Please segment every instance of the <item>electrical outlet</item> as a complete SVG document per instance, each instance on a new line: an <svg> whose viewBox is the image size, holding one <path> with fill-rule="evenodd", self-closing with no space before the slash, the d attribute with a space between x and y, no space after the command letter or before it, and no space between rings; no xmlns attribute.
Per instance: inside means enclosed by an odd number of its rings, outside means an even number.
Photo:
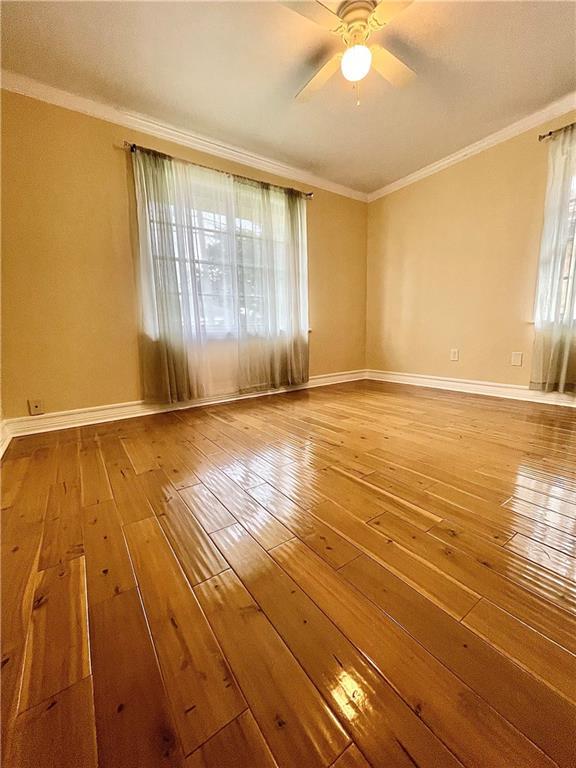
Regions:
<svg viewBox="0 0 576 768"><path fill-rule="evenodd" d="M459 361L459 350L456 348L452 348L454 349L450 349L450 361L454 361L455 362Z"/></svg>
<svg viewBox="0 0 576 768"><path fill-rule="evenodd" d="M512 352L511 357L511 365L514 366L520 366L520 368L523 364L523 353L521 352Z"/></svg>
<svg viewBox="0 0 576 768"><path fill-rule="evenodd" d="M37 415L44 414L43 400L32 400L28 399L28 408L30 415Z"/></svg>

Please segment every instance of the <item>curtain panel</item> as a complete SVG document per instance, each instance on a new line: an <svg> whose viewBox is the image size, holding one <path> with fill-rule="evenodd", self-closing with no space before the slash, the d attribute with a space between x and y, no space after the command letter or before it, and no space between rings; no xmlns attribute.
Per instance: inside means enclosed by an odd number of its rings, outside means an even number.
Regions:
<svg viewBox="0 0 576 768"><path fill-rule="evenodd" d="M253 181L138 149L132 152L137 203L139 238L138 270L141 307L141 365L144 399L171 403L224 394L243 393L305 383L308 379L308 342L306 201L300 192Z"/></svg>
<svg viewBox="0 0 576 768"><path fill-rule="evenodd" d="M535 310L535 340L530 388L544 391L572 392L576 390L576 148L576 125L566 128L550 141L548 178Z"/></svg>

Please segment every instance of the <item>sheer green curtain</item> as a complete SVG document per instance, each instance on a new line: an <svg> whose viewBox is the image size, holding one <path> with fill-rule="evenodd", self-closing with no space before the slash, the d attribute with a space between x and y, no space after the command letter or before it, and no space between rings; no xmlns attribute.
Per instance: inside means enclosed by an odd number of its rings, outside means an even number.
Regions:
<svg viewBox="0 0 576 768"><path fill-rule="evenodd" d="M548 179L536 301L535 322L536 332L533 357L531 388L546 391L570 392L576 390L576 148L576 125L571 125L550 139Z"/></svg>
<svg viewBox="0 0 576 768"><path fill-rule="evenodd" d="M145 399L172 402L300 384L308 380L308 344L306 202L302 195L295 191L252 181L137 149L132 153L138 210L139 238L139 275L141 306L141 356Z"/></svg>

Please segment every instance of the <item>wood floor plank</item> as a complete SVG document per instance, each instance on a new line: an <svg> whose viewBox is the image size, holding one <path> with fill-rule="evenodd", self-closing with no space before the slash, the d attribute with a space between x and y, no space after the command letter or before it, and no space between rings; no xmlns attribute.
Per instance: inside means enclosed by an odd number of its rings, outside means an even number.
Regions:
<svg viewBox="0 0 576 768"><path fill-rule="evenodd" d="M153 469L142 473L137 476L137 482L140 486L145 496L155 515L159 516L165 513L166 506L170 501L178 496L178 492L162 469Z"/></svg>
<svg viewBox="0 0 576 768"><path fill-rule="evenodd" d="M404 765L416 753L421 765L499 766L496 758L516 768L546 764L545 754L560 768L573 768L576 673L576 426L573 409L365 380L14 438L2 459L1 552L2 748L11 761L66 768L93 768L95 721L101 767L183 765L224 768L228 765L329 766ZM85 562L86 580L73 586L63 577L45 608L63 618L45 625L46 640L38 639L36 580L77 567ZM73 620L79 602L88 613L96 718L90 715L90 673L76 681L74 671L85 652L67 646L82 635ZM384 755L392 732L408 750ZM36 703L25 704L62 685L72 684ZM227 688L230 671L240 689ZM423 746L423 733L433 735L432 745ZM435 759L437 745L448 751Z"/></svg>
<svg viewBox="0 0 576 768"><path fill-rule="evenodd" d="M429 511L390 495L382 493L378 497L378 512L377 517L389 513L401 518L420 529L426 531L436 524L440 523L442 519L440 516ZM366 479L367 484L370 478Z"/></svg>
<svg viewBox="0 0 576 768"><path fill-rule="evenodd" d="M44 527L38 570L43 570L84 554L81 518L80 490L78 485L69 485L63 482L51 486L49 496Z"/></svg>
<svg viewBox="0 0 576 768"><path fill-rule="evenodd" d="M432 603L400 579L363 554L338 571L365 596L411 634L416 640L519 730L564 768L572 767L575 747L573 725L576 719L576 708L530 674L525 671L481 637ZM549 725L550 719L556 724L553 730ZM547 712L547 718L542 718L542 712Z"/></svg>
<svg viewBox="0 0 576 768"><path fill-rule="evenodd" d="M576 536L566 533L542 523L531 520L520 515L514 517L514 526L520 534L571 557L576 553Z"/></svg>
<svg viewBox="0 0 576 768"><path fill-rule="evenodd" d="M499 547L478 537L461 526L445 521L430 529L429 534L466 552L482 565L542 597L556 604L562 609L576 613L576 584L562 575L553 573L534 562L529 561L505 547Z"/></svg>
<svg viewBox="0 0 576 768"><path fill-rule="evenodd" d="M249 490L261 484L263 479L243 463L229 459L218 466L225 475L226 475L244 490Z"/></svg>
<svg viewBox="0 0 576 768"><path fill-rule="evenodd" d="M539 507L521 499L513 497L504 503L503 507L538 522L544 523L549 526L574 536L576 535L576 520L565 515Z"/></svg>
<svg viewBox="0 0 576 768"><path fill-rule="evenodd" d="M90 607L90 638L94 679L94 692L99 768L118 768L123 765L141 768L158 768L183 766L183 758L137 589L131 589L112 598L103 600Z"/></svg>
<svg viewBox="0 0 576 768"><path fill-rule="evenodd" d="M191 753L244 710L246 703L195 597L156 519L150 518L125 527L125 531L147 618L185 754Z"/></svg>
<svg viewBox="0 0 576 768"><path fill-rule="evenodd" d="M435 483L459 489L473 496L500 504L510 496L511 487L501 488L495 486L494 480L490 481L482 477L470 470L457 472L451 471L446 468L437 465L433 465L413 455L408 457L403 455L398 451L387 451L380 449L368 455L368 460L380 462L384 461L390 466L399 466L412 472L430 479Z"/></svg>
<svg viewBox="0 0 576 768"><path fill-rule="evenodd" d="M113 496L101 452L98 444L92 442L80 449L80 477L82 506L91 506L105 501L112 500Z"/></svg>
<svg viewBox="0 0 576 768"><path fill-rule="evenodd" d="M85 560L82 556L37 573L31 618L26 643L26 650L19 704L19 711L23 712L76 683L91 673L88 637Z"/></svg>
<svg viewBox="0 0 576 768"><path fill-rule="evenodd" d="M300 586L355 645L373 662L393 688L398 691L414 713L466 766L499 768L514 761L526 766L553 765L530 740L523 736L469 687L465 685L392 620L379 611L300 542L293 540L271 552ZM359 740L354 740L371 762L371 755ZM415 755L417 764L422 764L425 759Z"/></svg>
<svg viewBox="0 0 576 768"><path fill-rule="evenodd" d="M5 452L5 460L11 460L17 458L30 457L38 451L57 449L58 437L54 431L49 433L44 433L36 434L24 437L16 437L11 440Z"/></svg>
<svg viewBox="0 0 576 768"><path fill-rule="evenodd" d="M261 506L250 496L222 473L218 470L212 470L202 475L202 481L206 486L264 548L270 548L291 538L293 534L281 523Z"/></svg>
<svg viewBox="0 0 576 768"><path fill-rule="evenodd" d="M81 768L98 768L92 682L91 675L27 710L17 717L3 761L5 767L22 768L60 768L67 766Z"/></svg>
<svg viewBox="0 0 576 768"><path fill-rule="evenodd" d="M307 509L325 500L325 498L312 487L298 467L293 466L290 464L282 467L259 468L258 473L262 476L264 480L293 501L301 508Z"/></svg>
<svg viewBox="0 0 576 768"><path fill-rule="evenodd" d="M1 508L4 509L11 507L21 487L28 469L30 457L23 457L5 460L2 464L0 479L1 503Z"/></svg>
<svg viewBox="0 0 576 768"><path fill-rule="evenodd" d="M122 438L122 443L136 473L139 474L159 468L156 460L151 442L151 436L138 434L131 437Z"/></svg>
<svg viewBox="0 0 576 768"><path fill-rule="evenodd" d="M411 487L424 490L430 486L435 482L433 478L413 471L397 463L392 463L373 455L366 454L362 458L370 471L362 474L370 474L375 473L379 475L396 481L403 484L407 484Z"/></svg>
<svg viewBox="0 0 576 768"><path fill-rule="evenodd" d="M422 561L411 556L409 552L396 544L393 540L375 537L370 527L348 515L347 511L332 502L326 502L310 510L314 515L352 542L361 550L375 559L398 576L414 586L434 602L459 619L466 615L481 596L449 578L441 572Z"/></svg>
<svg viewBox="0 0 576 768"><path fill-rule="evenodd" d="M278 764L273 757L250 711L245 711L195 751L186 761L186 768L241 768L277 768Z"/></svg>
<svg viewBox="0 0 576 768"><path fill-rule="evenodd" d="M574 556L568 555L544 544L518 533L510 541L506 543L505 548L510 550L523 557L530 560L555 573L572 581L576 581L576 546L574 549Z"/></svg>
<svg viewBox="0 0 576 768"><path fill-rule="evenodd" d="M50 446L36 449L31 452L30 459L24 479L12 504L9 513L3 514L3 518L11 522L16 518L23 524L43 523L50 487L56 482L57 470L57 446Z"/></svg>
<svg viewBox="0 0 576 768"><path fill-rule="evenodd" d="M88 589L88 601L91 606L133 588L135 584L132 568L118 514L113 500L82 509L82 524L86 562Z"/></svg>
<svg viewBox="0 0 576 768"><path fill-rule="evenodd" d="M279 520L295 535L303 541L313 550L330 564L337 568L361 554L360 550L312 515L299 507L292 500L285 496L267 482L248 491L259 503Z"/></svg>
<svg viewBox="0 0 576 768"><path fill-rule="evenodd" d="M545 509L567 515L573 518L576 517L576 501L566 496L562 498L547 493L542 490L532 490L519 486L514 489L513 496Z"/></svg>
<svg viewBox="0 0 576 768"><path fill-rule="evenodd" d="M484 559L480 554L477 558L457 546L457 542L446 543L426 533L422 534L413 527L406 527L394 521L394 532L387 530L392 522L381 517L370 522L369 527L379 531L385 541L395 540L412 553L423 558L434 567L467 588L475 590L476 594L485 597L543 634L572 651L576 651L576 617L565 610L510 580L490 567L490 561L480 562Z"/></svg>
<svg viewBox="0 0 576 768"><path fill-rule="evenodd" d="M379 495L368 487L362 485L354 479L330 468L319 472L316 487L323 496L343 506L353 515L364 522L383 512Z"/></svg>
<svg viewBox="0 0 576 768"><path fill-rule="evenodd" d="M165 512L157 518L161 525L190 583L195 585L219 573L228 568L228 564L190 510L178 495L165 505Z"/></svg>
<svg viewBox="0 0 576 768"><path fill-rule="evenodd" d="M15 514L8 514L4 510L0 518L1 530L1 577L0 581L1 597L0 603L1 619L1 666L2 696L0 697L2 722L2 744L4 745L8 730L8 724L16 713L26 638L32 606L43 526L42 520L34 510L32 523L27 521L28 511L14 508Z"/></svg>
<svg viewBox="0 0 576 768"><path fill-rule="evenodd" d="M218 447L209 440L200 436L193 430L188 427L183 427L187 439L180 444L180 450L186 462L201 480L204 473L215 467L210 458L214 451L219 451Z"/></svg>
<svg viewBox="0 0 576 768"><path fill-rule="evenodd" d="M229 570L194 588L200 603L230 663L259 726L280 767L309 768L325 768L341 754L349 742L348 737L317 691L257 605L235 575Z"/></svg>
<svg viewBox="0 0 576 768"><path fill-rule="evenodd" d="M224 527L234 524L236 520L218 499L202 484L197 484L181 490L180 495L186 504L207 533L211 533Z"/></svg>
<svg viewBox="0 0 576 768"><path fill-rule="evenodd" d="M98 442L106 468L112 465L121 468L134 468L127 453L123 442L120 435L124 434L120 431L119 422L115 422L110 424L103 424L99 425L99 429ZM114 426L114 431L109 430Z"/></svg>
<svg viewBox="0 0 576 768"><path fill-rule="evenodd" d="M221 530L213 536L243 582L322 694L346 730L374 765L411 766L414 762L420 766L459 765L452 755L423 723L419 716L405 704L374 668L302 590L239 525Z"/></svg>
<svg viewBox="0 0 576 768"><path fill-rule="evenodd" d="M106 465L107 471L112 490L115 503L121 520L124 525L141 520L154 515L154 511L135 472L132 467L122 466L115 463Z"/></svg>
<svg viewBox="0 0 576 768"><path fill-rule="evenodd" d="M332 768L369 768L371 767L355 744L351 744L345 751L333 764Z"/></svg>
<svg viewBox="0 0 576 768"><path fill-rule="evenodd" d="M170 481L176 489L182 489L196 484L201 482L191 466L188 465L180 452L178 444L162 439L153 439L150 443L156 463L166 474Z"/></svg>
<svg viewBox="0 0 576 768"><path fill-rule="evenodd" d="M363 480L367 484L373 484L384 493L392 494L400 500L443 519L460 522L478 535L489 541L499 544L505 543L515 532L512 526L502 519L503 515L501 507L481 500L460 492L447 486L442 486L442 496L438 495L439 491L433 489L419 490L386 478L381 477L376 473ZM455 494L459 494L457 499L453 499Z"/></svg>
<svg viewBox="0 0 576 768"><path fill-rule="evenodd" d="M531 673L553 688L572 703L576 703L576 656L486 600L481 600L462 622L479 634Z"/></svg>
<svg viewBox="0 0 576 768"><path fill-rule="evenodd" d="M530 500L529 494L533 491L544 495L573 503L574 495L574 487L569 485L565 486L565 481L561 478L553 477L548 480L537 479L536 477L523 474L525 473L512 471L513 480L511 484L512 488L509 495L528 501ZM489 476L491 480L495 477L499 477L502 473L502 468L491 468L487 474L481 467L478 471Z"/></svg>
<svg viewBox="0 0 576 768"><path fill-rule="evenodd" d="M58 457L57 482L69 485L75 485L80 486L80 445L77 434L74 434L68 438L64 437L61 432L58 447Z"/></svg>

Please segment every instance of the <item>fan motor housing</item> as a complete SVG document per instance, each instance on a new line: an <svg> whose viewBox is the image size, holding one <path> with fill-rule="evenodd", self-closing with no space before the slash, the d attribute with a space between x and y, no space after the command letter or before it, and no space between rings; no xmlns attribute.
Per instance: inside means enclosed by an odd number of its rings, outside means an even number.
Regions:
<svg viewBox="0 0 576 768"><path fill-rule="evenodd" d="M343 20L344 30L339 30L345 43L349 46L359 44L364 44L370 33L368 18L373 11L377 4L374 0L345 0L338 8L338 16Z"/></svg>
<svg viewBox="0 0 576 768"><path fill-rule="evenodd" d="M337 14L345 23L349 25L360 22L367 23L368 18L376 6L375 0L346 0L338 6Z"/></svg>

